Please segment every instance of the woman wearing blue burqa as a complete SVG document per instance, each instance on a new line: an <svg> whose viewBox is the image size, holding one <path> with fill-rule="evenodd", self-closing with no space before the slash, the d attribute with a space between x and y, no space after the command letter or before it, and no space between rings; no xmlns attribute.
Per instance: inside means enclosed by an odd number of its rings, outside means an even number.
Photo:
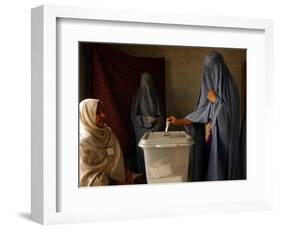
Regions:
<svg viewBox="0 0 281 230"><path fill-rule="evenodd" d="M161 102L160 98L157 92L152 75L146 72L141 75L140 85L133 99L131 107L131 120L134 128L136 140L136 145L137 167L137 172L145 175L145 171L144 154L142 149L137 145L145 132L154 131L164 130L165 126L165 120L163 110L163 106Z"/></svg>
<svg viewBox="0 0 281 230"><path fill-rule="evenodd" d="M204 68L199 98L196 110L182 119L178 119L173 116L166 118L168 122L175 125L184 125L187 129L194 128L194 133L195 145L193 150L192 163L192 181L217 180L222 180L239 179L239 161L238 157L239 145L240 109L240 99L237 86L228 68L225 63L222 55L218 52L212 51L206 57L204 63Z"/></svg>

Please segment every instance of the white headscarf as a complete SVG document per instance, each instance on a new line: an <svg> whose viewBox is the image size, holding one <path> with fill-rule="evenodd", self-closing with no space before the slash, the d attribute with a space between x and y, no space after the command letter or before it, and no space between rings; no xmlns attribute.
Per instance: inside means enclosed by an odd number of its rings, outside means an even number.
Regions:
<svg viewBox="0 0 281 230"><path fill-rule="evenodd" d="M85 99L79 104L80 114L80 186L86 186L109 185L109 178L119 181L125 182L125 175L123 155L118 141L115 135L109 127L105 125L105 126L101 128L95 125L97 108L100 101L96 99Z"/></svg>

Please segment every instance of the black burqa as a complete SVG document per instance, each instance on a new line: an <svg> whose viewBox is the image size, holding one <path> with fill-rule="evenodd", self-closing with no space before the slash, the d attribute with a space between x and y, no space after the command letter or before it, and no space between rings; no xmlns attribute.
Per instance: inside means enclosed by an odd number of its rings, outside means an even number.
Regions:
<svg viewBox="0 0 281 230"><path fill-rule="evenodd" d="M193 113L189 114L186 118L194 122L197 129L195 133L195 143L193 157L193 181L204 180L220 180L239 179L239 162L238 158L239 148L240 107L240 99L238 89L234 80L228 68L225 63L222 55L217 52L213 51L205 57L203 75L201 83L201 88L197 108ZM206 148L202 135L203 124L208 123L210 120L212 124L212 137L208 147ZM213 89L218 96L214 104L207 99L208 92Z"/></svg>
<svg viewBox="0 0 281 230"><path fill-rule="evenodd" d="M136 148L137 168L137 172L145 174L145 167L143 150L137 145L145 132L153 131L157 131L164 130L165 126L164 119L163 106L160 101L152 76L148 73L143 73L141 76L140 86L135 95L134 96L131 107L131 120L134 128L136 141Z"/></svg>

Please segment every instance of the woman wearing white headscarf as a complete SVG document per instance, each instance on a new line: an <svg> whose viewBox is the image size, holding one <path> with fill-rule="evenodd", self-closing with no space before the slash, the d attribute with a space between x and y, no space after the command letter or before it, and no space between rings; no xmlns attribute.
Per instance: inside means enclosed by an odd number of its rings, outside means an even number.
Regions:
<svg viewBox="0 0 281 230"><path fill-rule="evenodd" d="M125 173L123 155L118 141L115 135L109 127L104 123L105 115L102 110L102 104L100 100L96 99L84 99L80 104L80 186L91 186L108 185L113 183L124 184L125 182Z"/></svg>

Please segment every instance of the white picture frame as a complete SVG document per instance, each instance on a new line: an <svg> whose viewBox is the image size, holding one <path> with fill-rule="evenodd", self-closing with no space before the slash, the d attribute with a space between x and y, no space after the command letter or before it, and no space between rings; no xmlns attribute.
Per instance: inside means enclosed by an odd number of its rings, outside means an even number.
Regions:
<svg viewBox="0 0 281 230"><path fill-rule="evenodd" d="M270 119L270 115L260 110L270 111L274 105L272 86L274 82L273 73L273 24L272 20L240 18L180 15L146 12L133 12L73 7L45 5L32 9L32 137L32 147L31 214L33 220L42 224L51 224L77 222L116 219L171 216L214 212L263 210L272 208L272 186L273 182L271 167L272 156L270 150L270 136L260 137L255 134L254 122L260 119ZM131 28L135 25L146 30L147 26L161 29L165 33L179 28L183 31L188 29L196 36L196 30L203 33L213 32L208 36L214 47L234 47L247 48L240 39L239 35L232 37L233 43L222 42L217 34L223 31L228 32L231 36L239 33L252 35L247 38L253 45L247 58L250 67L247 71L247 78L249 75L247 106L248 115L247 136L249 157L247 162L248 176L246 181L236 181L191 183L187 185L162 185L126 186L106 188L102 190L84 190L77 192L78 187L68 191L68 187L74 184L63 184L58 174L63 174L57 153L59 149L58 137L58 114L64 107L58 109L58 98L62 90L57 77L60 73L58 65L62 64L57 55L66 55L58 50L60 28L65 31L69 38L76 37L72 42L80 38L75 36L73 30L88 30L83 36L86 41L96 35L90 29L79 25L85 21L90 22L100 22L116 30L118 23L126 25L123 29L129 34ZM151 35L146 36L146 41L137 41L131 36L126 41L116 36L109 30L99 37L99 41L120 43L137 42L159 44L162 38ZM130 197L147 194L147 188L154 199L148 197L141 199L135 206ZM187 41L170 38L169 44L177 44L186 45ZM95 198L92 205L88 199L88 207L85 200L79 200L81 196L88 197L92 194ZM101 200L114 195L119 196L122 202L109 198L109 202L104 204ZM210 196L200 199L199 192L207 189ZM257 105L254 99L258 92L261 97L261 106ZM260 149L254 146L255 141L259 142L264 141L264 146ZM229 192L230 196L216 196L219 191ZM62 20L68 20L68 26L62 28L59 24ZM263 133L267 133L271 127L261 127ZM60 202L65 199L68 205L61 207ZM254 62L259 62L257 69L252 68ZM258 170L264 161L262 175ZM257 76L255 84L251 79L253 75ZM78 77L78 72L74 72L73 77ZM257 158L251 158L253 151ZM191 198L181 202L184 197ZM259 111L257 117L252 115ZM163 44L167 44L167 40L163 40ZM71 162L65 162L71 167ZM172 198L166 199L168 194ZM70 25L77 21L75 26ZM66 91L68 86L64 85ZM61 193L58 188L63 189ZM166 201L161 203L161 199ZM258 53L259 57L254 56Z"/></svg>

